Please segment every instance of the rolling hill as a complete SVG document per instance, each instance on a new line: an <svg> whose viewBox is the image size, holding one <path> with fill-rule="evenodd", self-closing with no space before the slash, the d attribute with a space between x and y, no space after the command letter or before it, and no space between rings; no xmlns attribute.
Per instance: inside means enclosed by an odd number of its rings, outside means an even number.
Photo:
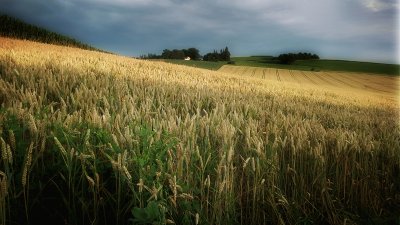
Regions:
<svg viewBox="0 0 400 225"><path fill-rule="evenodd" d="M292 79L289 70L276 71L263 77L264 71L246 67L228 67L222 72L136 59L98 52L0 37L0 144L2 153L0 163L0 224L39 224L44 223L65 224L299 224L395 224L398 220L400 205L400 142L399 105L390 85L387 96L362 85L371 86L369 74L364 77L338 76L349 85L337 88L331 84L336 78L330 76L327 84L315 73L307 85L297 85L293 82L281 82ZM385 87L387 79L374 86Z"/></svg>
<svg viewBox="0 0 400 225"><path fill-rule="evenodd" d="M314 60L296 60L293 64L289 65L280 64L271 56L252 56L248 57L232 57L232 60L235 61L235 65L242 66L262 67L271 68L294 70L311 71L334 71L351 72L370 73L387 75L396 76L400 76L400 65L396 64L389 64L369 62L363 62L343 60L330 60L326 59Z"/></svg>

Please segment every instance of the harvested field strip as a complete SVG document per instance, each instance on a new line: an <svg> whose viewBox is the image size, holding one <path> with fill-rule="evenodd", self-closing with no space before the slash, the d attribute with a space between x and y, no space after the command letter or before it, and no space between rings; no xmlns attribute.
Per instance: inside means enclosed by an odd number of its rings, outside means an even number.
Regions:
<svg viewBox="0 0 400 225"><path fill-rule="evenodd" d="M351 75L343 73L332 74L325 72L330 76L337 76L338 78L342 78L343 83L344 83L349 86L351 86L355 88L364 88L364 83L362 80L358 79L353 75Z"/></svg>
<svg viewBox="0 0 400 225"><path fill-rule="evenodd" d="M296 78L299 84L303 85L308 84L306 85L311 84L313 83L305 76L299 71L295 71L291 70L291 72L294 78Z"/></svg>
<svg viewBox="0 0 400 225"><path fill-rule="evenodd" d="M309 78L314 80L316 84L324 86L329 86L336 87L336 85L334 84L326 78L320 75L320 73L311 72L303 71L303 73L307 75Z"/></svg>
<svg viewBox="0 0 400 225"><path fill-rule="evenodd" d="M328 76L325 74L319 72L314 74L319 77L319 78L323 80L330 85L331 85L338 88L342 87L344 88L346 87L342 85L344 84L333 77L332 76Z"/></svg>
<svg viewBox="0 0 400 225"><path fill-rule="evenodd" d="M286 83L296 83L296 79L295 81L290 75L289 70L279 70L279 74L281 81L282 81Z"/></svg>
<svg viewBox="0 0 400 225"><path fill-rule="evenodd" d="M339 78L349 81L345 83L351 83L351 85L357 85L357 87L364 89L370 89L374 91L375 90L396 94L399 88L398 84L399 86L398 78L389 77L385 76L379 76L368 74L361 75L359 74L352 74L338 73L331 76ZM369 78L365 78L366 75Z"/></svg>
<svg viewBox="0 0 400 225"><path fill-rule="evenodd" d="M304 71L299 71L302 76L306 78L309 82L315 85L317 85L317 82L309 77Z"/></svg>
<svg viewBox="0 0 400 225"><path fill-rule="evenodd" d="M332 79L338 82L338 86L341 86L345 88L347 87L356 88L361 88L364 86L362 85L357 85L352 82L346 82L346 80L341 79L340 74L332 74L325 72L322 73L328 77L330 77L330 79Z"/></svg>
<svg viewBox="0 0 400 225"><path fill-rule="evenodd" d="M298 76L296 76L293 74L293 70L289 70L289 73L293 81L294 80L296 83L301 84L301 82Z"/></svg>

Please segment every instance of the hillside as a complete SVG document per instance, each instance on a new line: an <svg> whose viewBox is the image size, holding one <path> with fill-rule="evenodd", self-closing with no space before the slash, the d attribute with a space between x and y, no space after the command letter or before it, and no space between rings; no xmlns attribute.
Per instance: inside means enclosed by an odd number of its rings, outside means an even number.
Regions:
<svg viewBox="0 0 400 225"><path fill-rule="evenodd" d="M60 45L65 46L75 47L83 49L89 50L102 51L98 49L87 44L82 43L75 39L53 32L43 28L32 25L18 19L11 17L7 15L0 15L0 36L9 37L40 42L44 43Z"/></svg>
<svg viewBox="0 0 400 225"><path fill-rule="evenodd" d="M372 90L358 91L364 81L355 82L357 87L333 88L328 85L300 85L252 76L245 76L131 58L91 51L0 37L0 144L2 153L0 163L0 224L7 224L193 224L396 224L400 214L400 144L399 103L394 100L396 93L385 95Z"/></svg>

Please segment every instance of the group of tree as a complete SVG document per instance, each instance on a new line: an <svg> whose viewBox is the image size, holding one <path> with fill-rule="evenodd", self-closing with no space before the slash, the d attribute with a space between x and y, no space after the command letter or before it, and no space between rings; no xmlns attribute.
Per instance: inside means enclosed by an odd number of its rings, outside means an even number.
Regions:
<svg viewBox="0 0 400 225"><path fill-rule="evenodd" d="M22 21L13 17L6 15L0 15L0 36L4 36L9 37L34 41L51 44L61 45L66 46L76 47L89 50L103 51L99 49L93 47L87 44L82 43L79 41L69 37L50 31L46 29L29 24Z"/></svg>
<svg viewBox="0 0 400 225"><path fill-rule="evenodd" d="M319 56L315 54L299 52L300 53L291 53L281 54L275 59L279 60L280 63L285 64L291 64L295 62L297 60L308 60L319 59Z"/></svg>
<svg viewBox="0 0 400 225"><path fill-rule="evenodd" d="M221 49L219 52L215 50L211 53L207 53L207 54L203 56L203 60L206 61L230 61L230 55L231 55L229 51L228 47L225 47L225 49Z"/></svg>
<svg viewBox="0 0 400 225"><path fill-rule="evenodd" d="M180 49L182 50L175 49L171 50L167 49L164 49L161 55L153 54L149 54L140 56L140 58L145 59L183 59L187 57L190 57L191 60L199 60L201 57L197 48L190 48L186 49Z"/></svg>
<svg viewBox="0 0 400 225"><path fill-rule="evenodd" d="M202 58L201 56L198 49L196 48L180 49L182 50L176 49L171 50L169 49L164 49L161 55L153 54L150 53L146 55L141 55L140 58L145 59L184 59L188 57L192 60L198 60L202 59L205 61L230 61L230 53L228 47L223 48L225 49L218 50L220 51L214 50L213 52L205 54Z"/></svg>
<svg viewBox="0 0 400 225"><path fill-rule="evenodd" d="M190 57L191 60L197 60L201 58L199 51L197 48L189 48L187 49L178 50L176 49L172 50L172 51L168 49L163 50L161 57L165 59L183 59L187 57Z"/></svg>

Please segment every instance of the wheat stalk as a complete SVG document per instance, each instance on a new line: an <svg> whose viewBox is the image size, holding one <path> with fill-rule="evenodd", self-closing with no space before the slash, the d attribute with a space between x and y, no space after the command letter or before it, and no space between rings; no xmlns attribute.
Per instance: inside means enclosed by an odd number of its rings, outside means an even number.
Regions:
<svg viewBox="0 0 400 225"><path fill-rule="evenodd" d="M3 138L0 137L1 144L2 158L3 161L6 162L8 161L8 154L7 145Z"/></svg>
<svg viewBox="0 0 400 225"><path fill-rule="evenodd" d="M56 145L61 152L64 157L67 157L68 153L67 155L67 152L60 142L57 137L54 136L54 140Z"/></svg>
<svg viewBox="0 0 400 225"><path fill-rule="evenodd" d="M23 187L25 187L27 183L28 175L29 177L30 168L32 160L32 155L34 143L32 141L27 151L25 164L23 168L22 177L22 178L21 182Z"/></svg>
<svg viewBox="0 0 400 225"><path fill-rule="evenodd" d="M8 182L7 175L2 171L0 171L0 174L2 178L0 179L0 183L1 189L0 187L1 193L0 195L1 197L3 200L8 194Z"/></svg>
<svg viewBox="0 0 400 225"><path fill-rule="evenodd" d="M9 134L10 145L11 145L12 150L16 151L16 142L15 135L13 131L14 130L8 130Z"/></svg>

